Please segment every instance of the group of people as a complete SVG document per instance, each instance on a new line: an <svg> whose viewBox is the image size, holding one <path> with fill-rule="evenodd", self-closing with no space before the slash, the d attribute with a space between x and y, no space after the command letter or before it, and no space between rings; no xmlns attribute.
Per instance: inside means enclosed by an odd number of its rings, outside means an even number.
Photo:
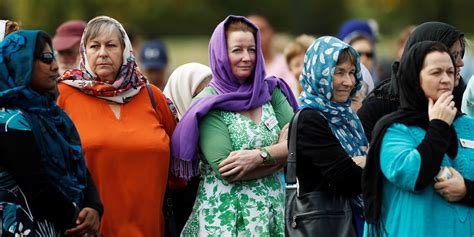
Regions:
<svg viewBox="0 0 474 237"><path fill-rule="evenodd" d="M373 57L373 39L365 26L356 21L348 24L363 29L359 36L342 29L340 38L325 36L317 38L302 36L286 49L283 58L290 66L287 74L300 79L299 83L267 73L267 53L270 62L280 60L262 45L270 26L258 26L264 19L257 17L227 16L213 31L209 45L209 67L198 63L185 64L175 70L165 85L153 85L137 66L130 39L121 24L111 17L99 16L86 23L74 22L67 29L83 29L78 41L53 39L42 30L21 30L14 21L0 21L0 148L0 214L1 236L163 236L167 227L163 212L166 190L198 184L189 194L193 199L181 225L175 226L182 236L283 236L285 232L285 168L288 150L289 124L295 112L301 110L296 130L298 196L316 192L328 198L337 198L344 206L344 212L324 213L318 216L321 226L329 226L343 216L352 223L329 234L335 236L468 236L474 235L474 118L467 115L472 108L472 88L467 88L460 75L466 44L465 35L446 23L430 22L419 25L408 38L400 61L393 64L391 78L382 81L364 61ZM76 52L80 59L69 58L70 65L61 69L56 62ZM143 57L157 57L155 44ZM444 179L437 177L440 171L448 173Z"/></svg>

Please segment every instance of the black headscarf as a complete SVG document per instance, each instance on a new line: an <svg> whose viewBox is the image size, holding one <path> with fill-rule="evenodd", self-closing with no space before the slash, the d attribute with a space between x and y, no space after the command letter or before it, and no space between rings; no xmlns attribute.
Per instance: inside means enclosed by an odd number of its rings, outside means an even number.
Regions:
<svg viewBox="0 0 474 237"><path fill-rule="evenodd" d="M367 157L366 166L363 172L362 179L363 196L365 207L364 213L367 223L371 224L373 229L369 232L379 234L382 226L380 222L383 182L384 177L380 168L380 153L383 136L390 125L397 123L413 126L418 126L426 130L429 124L428 109L428 101L420 85L419 74L422 69L425 56L429 53L435 51L449 52L447 48L439 42L429 41L425 41L414 44L408 51L403 54L397 75L398 88L400 88L400 108L396 111L385 116L378 121L373 130L372 137L371 146ZM449 157L454 158L457 153L457 137L454 128L451 126L450 144L447 151ZM451 59L454 66L454 60L451 55Z"/></svg>
<svg viewBox="0 0 474 237"><path fill-rule="evenodd" d="M416 43L424 41L437 41L442 43L449 49L458 40L464 37L464 33L457 30L452 26L448 24L440 22L426 22L416 27L416 28L407 41L403 54L404 56L410 48ZM373 95L383 99L392 100L399 100L399 94L397 74L400 62L394 62L392 65L392 73L390 79L385 80L378 85L373 91ZM462 95L466 87L466 85L461 78L458 85L454 88L453 95L455 95L455 101L457 109L460 111L462 99ZM464 51L460 54L464 56Z"/></svg>

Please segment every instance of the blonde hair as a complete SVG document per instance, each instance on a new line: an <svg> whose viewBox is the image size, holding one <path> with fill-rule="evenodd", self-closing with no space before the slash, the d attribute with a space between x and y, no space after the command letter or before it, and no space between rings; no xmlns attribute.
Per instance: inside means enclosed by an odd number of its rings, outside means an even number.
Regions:
<svg viewBox="0 0 474 237"><path fill-rule="evenodd" d="M9 20L7 20L5 28L5 36L13 32L20 30L21 26L20 28L20 23L18 22L13 21Z"/></svg>
<svg viewBox="0 0 474 237"><path fill-rule="evenodd" d="M315 41L315 38L311 36L305 34L301 34L303 35L298 36L295 40L286 46L284 50L284 55L286 59L287 64L296 56L300 55L302 53L304 54L309 46Z"/></svg>

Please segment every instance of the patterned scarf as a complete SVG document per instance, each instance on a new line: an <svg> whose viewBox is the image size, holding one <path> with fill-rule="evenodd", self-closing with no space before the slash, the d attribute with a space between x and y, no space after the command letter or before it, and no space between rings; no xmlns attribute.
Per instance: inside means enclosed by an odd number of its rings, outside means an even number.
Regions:
<svg viewBox="0 0 474 237"><path fill-rule="evenodd" d="M0 107L15 109L20 109L28 121L36 142L46 172L57 187L72 201L81 206L83 197L82 192L86 185L86 167L78 133L72 121L63 110L56 105L56 95L49 93L38 93L30 88L36 41L39 33L47 34L41 31L17 31L7 36L0 44Z"/></svg>
<svg viewBox="0 0 474 237"><path fill-rule="evenodd" d="M98 20L105 20L111 22L118 27L120 33L119 37L121 37L125 43L125 47L123 51L123 62L116 80L111 84L101 81L99 77L95 74L89 65L86 54L85 41L85 34L83 34L80 45L81 58L80 69L66 70L59 80L61 82L80 89L84 93L100 98L117 103L125 103L131 100L133 96L137 95L141 88L145 86L146 82L142 75L139 71L137 66L130 41L122 25L114 19L106 16L100 16L90 20L84 32L88 32L90 24Z"/></svg>
<svg viewBox="0 0 474 237"><path fill-rule="evenodd" d="M349 156L357 156L366 155L368 143L361 124L357 116L350 107L352 98L361 87L362 76L360 66L359 57L356 51L350 46L334 37L326 36L318 39L309 47L306 53L304 61L304 67L300 79L303 89L299 99L301 105L300 109L311 108L320 112L326 119L331 130ZM332 81L334 72L336 67L340 52L348 47L357 56L356 71L356 77L357 85L352 91L348 100L344 103L340 103L332 101L333 94Z"/></svg>

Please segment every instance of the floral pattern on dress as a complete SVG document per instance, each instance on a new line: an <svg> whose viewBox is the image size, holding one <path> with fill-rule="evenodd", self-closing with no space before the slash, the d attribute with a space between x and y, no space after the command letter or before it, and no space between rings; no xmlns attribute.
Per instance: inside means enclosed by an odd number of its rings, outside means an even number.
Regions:
<svg viewBox="0 0 474 237"><path fill-rule="evenodd" d="M191 215L182 232L182 236L284 236L284 191L281 179L277 173L255 180L230 183L216 175L209 164L204 161L201 164L201 180L195 204ZM219 111L221 117L228 127L233 150L252 149L272 145L278 141L280 130L278 124L270 129L264 123L272 118L276 119L274 111L270 103L262 105L262 118L259 124L255 124L252 120L236 112Z"/></svg>

